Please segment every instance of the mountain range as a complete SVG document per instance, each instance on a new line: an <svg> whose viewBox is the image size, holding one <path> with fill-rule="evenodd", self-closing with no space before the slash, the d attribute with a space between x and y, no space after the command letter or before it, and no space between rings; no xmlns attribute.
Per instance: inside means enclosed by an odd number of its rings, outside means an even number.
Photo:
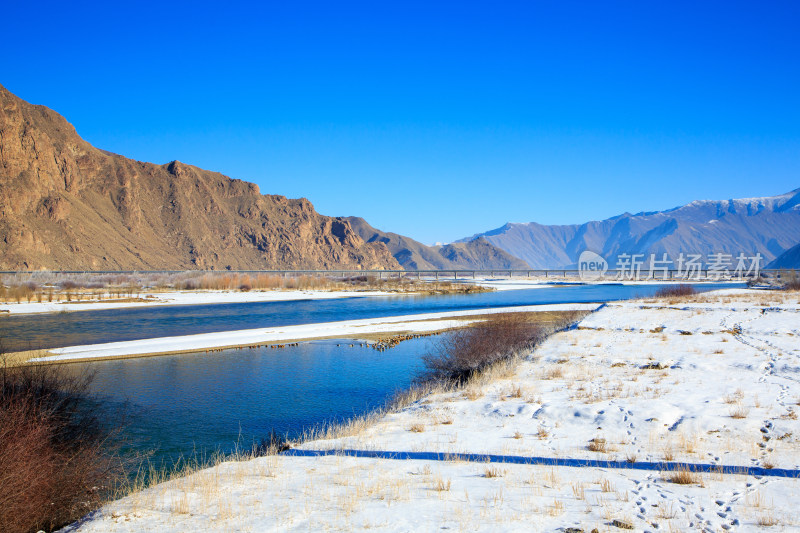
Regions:
<svg viewBox="0 0 800 533"><path fill-rule="evenodd" d="M544 225L536 223L509 223L497 229L462 239L462 243L483 239L528 263L533 269L574 268L582 251L591 250L603 256L613 268L620 254L656 254L660 259L664 253L673 260L681 254L699 254L706 258L713 253L731 254L735 257L740 253L750 256L760 253L763 257L762 267L800 242L800 188L780 196L716 201L702 200L664 211L627 213L604 220L572 225Z"/></svg>
<svg viewBox="0 0 800 533"><path fill-rule="evenodd" d="M368 243L379 242L384 243L403 268L409 270L475 269L528 269L528 264L493 245L483 238L478 238L467 241L437 246L428 246L410 238L394 233L383 232L369 225L363 218L349 216L348 221L353 229Z"/></svg>
<svg viewBox="0 0 800 533"><path fill-rule="evenodd" d="M698 201L665 211L624 214L604 220L572 225L510 224L444 246L428 246L402 235L376 229L360 217L329 217L318 214L308 200L260 193L257 185L176 161L161 165L137 161L93 147L81 138L65 118L47 107L27 103L0 86L0 269L78 269L82 270L147 269L516 269L573 268L582 250L593 250L614 264L619 254L677 254L759 253L776 268L798 267L800 232L800 189L779 196L721 201Z"/></svg>

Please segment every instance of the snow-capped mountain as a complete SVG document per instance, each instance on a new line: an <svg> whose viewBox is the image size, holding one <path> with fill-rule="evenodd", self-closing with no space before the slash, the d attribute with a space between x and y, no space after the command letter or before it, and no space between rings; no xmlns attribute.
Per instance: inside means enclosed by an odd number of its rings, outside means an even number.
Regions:
<svg viewBox="0 0 800 533"><path fill-rule="evenodd" d="M483 237L496 246L525 261L533 268L551 268L574 267L582 250L592 250L604 256L611 264L615 264L619 254L655 254L660 257L665 252L671 259L681 254L700 254L706 258L713 253L754 255L759 252L763 257L762 267L800 242L800 188L780 196L717 201L701 200L661 212L625 213L605 220L573 225L543 225L536 223L509 223L497 229L463 239L467 241Z"/></svg>

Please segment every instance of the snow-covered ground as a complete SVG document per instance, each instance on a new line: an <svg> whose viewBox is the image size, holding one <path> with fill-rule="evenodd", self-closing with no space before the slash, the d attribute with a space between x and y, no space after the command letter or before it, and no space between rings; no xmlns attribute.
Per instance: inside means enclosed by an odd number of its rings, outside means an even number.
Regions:
<svg viewBox="0 0 800 533"><path fill-rule="evenodd" d="M7 312L11 314L26 314L68 311L80 311L173 305L188 305L285 301L308 300L391 295L395 293L376 291L327 291L305 290L259 291L202 290L192 291L182 291L141 293L140 301L105 301L63 302L0 303L0 312Z"/></svg>
<svg viewBox="0 0 800 533"><path fill-rule="evenodd" d="M137 340L67 347L48 350L47 355L34 358L29 362L71 361L175 353L182 353L206 350L218 350L228 347L249 346L273 343L284 343L302 340L330 338L359 338L365 334L411 332L416 333L436 331L457 327L474 320L475 315L515 312L536 312L582 310L592 310L597 308L598 304L573 303L489 308L481 310L453 311L412 315L274 327Z"/></svg>
<svg viewBox="0 0 800 533"><path fill-rule="evenodd" d="M111 503L76 529L82 532L173 531L305 531L338 530L418 531L449 530L482 531L620 531L625 524L638 531L787 531L800 529L800 482L796 474L800 466L800 294L738 291L667 301L611 303L582 321L580 328L554 335L511 371L494 375L461 391L433 393L349 437L303 444L300 453L340 451L319 457L283 455L222 464ZM440 460L357 457L341 450L490 454L539 459L542 464L490 463L443 455ZM664 462L721 467L718 471L685 474L687 484L676 483ZM722 466L765 468L756 475L724 472ZM568 461L573 460L620 460L613 466ZM779 469L790 469L791 477L775 476ZM547 465L548 460L560 460L568 465Z"/></svg>

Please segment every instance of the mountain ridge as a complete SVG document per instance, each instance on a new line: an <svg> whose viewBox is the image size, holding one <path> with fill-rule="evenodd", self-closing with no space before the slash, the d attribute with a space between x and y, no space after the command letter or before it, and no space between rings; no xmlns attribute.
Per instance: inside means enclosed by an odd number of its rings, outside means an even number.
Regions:
<svg viewBox="0 0 800 533"><path fill-rule="evenodd" d="M365 243L342 217L326 217L316 212L308 200L261 194L257 185L176 161L161 165L133 160L94 147L79 136L63 116L45 106L28 104L0 85L0 269L271 269L352 268L399 269L399 265L383 243Z"/></svg>
<svg viewBox="0 0 800 533"><path fill-rule="evenodd" d="M524 260L533 268L570 268L575 266L580 252L588 249L601 254L614 264L620 254L666 254L674 258L680 253L698 253L705 257L713 253L750 254L761 253L764 258L762 266L796 244L800 228L800 188L775 196L722 200L696 200L687 204L662 211L641 212L636 214L624 213L604 220L564 225L545 225L534 222L524 223L508 223L498 228L459 240L464 243L477 238L484 238L496 246Z"/></svg>
<svg viewBox="0 0 800 533"><path fill-rule="evenodd" d="M436 270L469 269L481 270L492 269L529 269L527 263L494 246L485 239L477 239L463 243L429 246L403 235L379 230L373 227L362 218L358 217L347 218L353 228L365 242L383 242L404 269L411 270Z"/></svg>
<svg viewBox="0 0 800 533"><path fill-rule="evenodd" d="M800 269L800 242L797 245L787 250L767 265L767 269Z"/></svg>

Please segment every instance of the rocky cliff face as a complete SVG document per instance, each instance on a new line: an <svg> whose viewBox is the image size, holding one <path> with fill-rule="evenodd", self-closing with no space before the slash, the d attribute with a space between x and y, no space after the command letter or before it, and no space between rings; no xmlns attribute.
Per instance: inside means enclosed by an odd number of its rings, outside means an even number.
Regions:
<svg viewBox="0 0 800 533"><path fill-rule="evenodd" d="M136 161L95 148L80 138L71 125L60 115L45 107L28 104L0 86L0 269L317 269L340 268L395 269L400 267L383 243L366 243L355 233L346 219L318 215L308 200L261 194L256 185L175 161L162 166Z"/></svg>

